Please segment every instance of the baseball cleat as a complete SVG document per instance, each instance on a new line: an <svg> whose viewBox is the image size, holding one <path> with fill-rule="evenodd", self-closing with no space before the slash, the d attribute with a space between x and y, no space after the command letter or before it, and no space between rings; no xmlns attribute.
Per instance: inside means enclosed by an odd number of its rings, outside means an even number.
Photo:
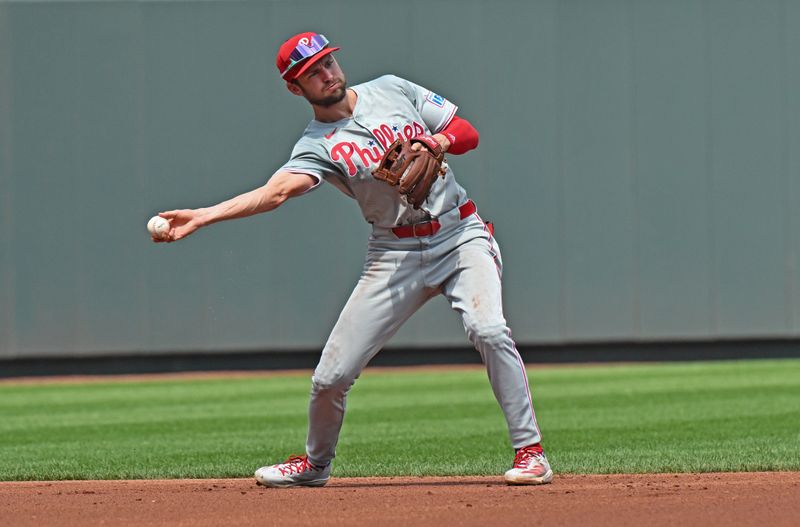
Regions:
<svg viewBox="0 0 800 527"><path fill-rule="evenodd" d="M329 480L331 469L330 463L323 467L317 466L309 462L307 455L301 456L290 456L285 462L259 468L255 473L256 483L269 487L317 486L324 486Z"/></svg>
<svg viewBox="0 0 800 527"><path fill-rule="evenodd" d="M505 481L509 484L514 485L534 485L550 483L553 478L553 472L546 457L541 448L537 445L532 445L518 450L515 457L513 468L507 471L504 476Z"/></svg>

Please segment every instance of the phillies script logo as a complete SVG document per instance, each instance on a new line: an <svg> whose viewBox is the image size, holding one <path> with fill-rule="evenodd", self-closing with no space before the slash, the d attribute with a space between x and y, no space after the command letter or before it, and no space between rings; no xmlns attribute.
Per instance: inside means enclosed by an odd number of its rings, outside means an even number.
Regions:
<svg viewBox="0 0 800 527"><path fill-rule="evenodd" d="M330 156L333 161L344 160L347 166L349 177L356 176L358 170L355 161L356 157L360 159L363 166L368 167L372 164L376 164L382 159L382 152L374 141L369 141L368 147L363 148L353 141L342 141L333 146L330 151ZM396 139L410 139L425 133L423 125L413 122L404 126L401 131L398 126L391 126L383 124L371 131L385 151Z"/></svg>

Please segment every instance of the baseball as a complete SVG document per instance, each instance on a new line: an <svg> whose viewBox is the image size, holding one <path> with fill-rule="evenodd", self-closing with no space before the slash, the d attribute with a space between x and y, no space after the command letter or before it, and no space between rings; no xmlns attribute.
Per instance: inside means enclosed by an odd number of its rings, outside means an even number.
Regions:
<svg viewBox="0 0 800 527"><path fill-rule="evenodd" d="M170 227L169 221L157 215L148 220L147 229L151 235L155 238L160 239L166 238L168 234Z"/></svg>

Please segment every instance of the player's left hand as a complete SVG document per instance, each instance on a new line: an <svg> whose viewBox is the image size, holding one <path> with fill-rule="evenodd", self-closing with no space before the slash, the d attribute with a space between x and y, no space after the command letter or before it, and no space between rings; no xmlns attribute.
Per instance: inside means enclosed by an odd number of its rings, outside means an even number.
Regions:
<svg viewBox="0 0 800 527"><path fill-rule="evenodd" d="M372 172L373 177L377 180L383 181L397 189L414 209L419 209L427 198L435 181L440 177L444 177L447 168L443 168L444 153L438 141L431 136L421 135L411 139L399 138L391 145L387 149L378 165Z"/></svg>
<svg viewBox="0 0 800 527"><path fill-rule="evenodd" d="M445 135L441 134L435 134L431 137L435 140L440 144L443 153L446 153L451 145L451 143ZM420 143L416 143L410 148L414 151L419 151L424 146Z"/></svg>
<svg viewBox="0 0 800 527"><path fill-rule="evenodd" d="M440 144L444 153L448 151L451 145L450 140L443 134L434 134L432 137Z"/></svg>

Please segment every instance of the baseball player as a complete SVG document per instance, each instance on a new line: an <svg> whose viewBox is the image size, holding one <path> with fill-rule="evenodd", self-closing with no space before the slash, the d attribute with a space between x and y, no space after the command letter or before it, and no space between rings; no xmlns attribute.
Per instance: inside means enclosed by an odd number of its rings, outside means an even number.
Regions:
<svg viewBox="0 0 800 527"><path fill-rule="evenodd" d="M516 457L504 477L509 484L541 484L550 482L554 476L543 450L524 365L504 319L501 298L502 259L496 240L446 163L440 165L441 153L462 154L478 146L478 132L465 120L456 116L457 107L445 98L404 79L389 75L350 88L333 52L337 51L322 34L307 32L293 36L281 46L276 58L277 68L290 93L307 99L315 115L294 148L290 158L263 186L208 208L169 211L159 214L171 223L164 241L177 241L206 225L274 210L288 199L305 194L326 181L357 202L372 231L361 276L332 331L313 374L305 455L291 457L284 462L260 468L254 474L259 483L270 487L321 486L328 482L345 411L346 395L364 367L411 315L433 297L441 293L462 317L466 332L486 365L491 386L505 416ZM377 178L377 167L394 169L398 177L415 170L407 166L411 157L429 152L439 160L413 166L434 167L426 186L412 192Z"/></svg>

